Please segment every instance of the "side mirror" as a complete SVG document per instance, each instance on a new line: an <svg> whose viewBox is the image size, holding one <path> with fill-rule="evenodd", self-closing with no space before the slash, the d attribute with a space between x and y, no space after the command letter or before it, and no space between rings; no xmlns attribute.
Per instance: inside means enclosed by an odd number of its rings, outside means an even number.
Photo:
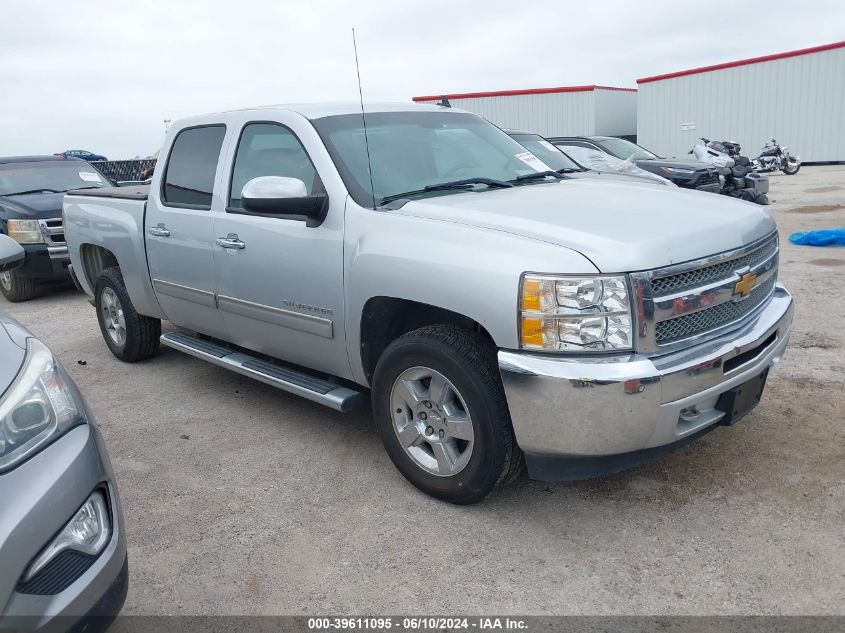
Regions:
<svg viewBox="0 0 845 633"><path fill-rule="evenodd" d="M25 252L22 246L17 242L6 235L0 234L0 272L7 272L17 268L23 265L25 258Z"/></svg>
<svg viewBox="0 0 845 633"><path fill-rule="evenodd" d="M305 183L296 178L273 176L264 176L252 179L242 188L241 199L244 210L250 213L282 218L303 219L309 227L318 226L325 218L328 208L328 195L321 193L308 195Z"/></svg>

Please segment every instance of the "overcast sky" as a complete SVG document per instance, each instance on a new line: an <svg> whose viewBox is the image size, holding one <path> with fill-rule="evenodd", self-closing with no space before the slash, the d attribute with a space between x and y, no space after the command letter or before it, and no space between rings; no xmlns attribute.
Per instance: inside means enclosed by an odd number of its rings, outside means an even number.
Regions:
<svg viewBox="0 0 845 633"><path fill-rule="evenodd" d="M345 101L358 99L350 28L356 28L365 100L409 100L413 95L590 84L633 87L639 77L845 40L845 3L840 0L772 2L723 1L525 1L397 0L390 2L305 0L137 0L131 1L3 0L0 27L0 155L51 153L69 149L87 149L115 159L149 155L161 146L163 120L234 108L299 101Z"/></svg>

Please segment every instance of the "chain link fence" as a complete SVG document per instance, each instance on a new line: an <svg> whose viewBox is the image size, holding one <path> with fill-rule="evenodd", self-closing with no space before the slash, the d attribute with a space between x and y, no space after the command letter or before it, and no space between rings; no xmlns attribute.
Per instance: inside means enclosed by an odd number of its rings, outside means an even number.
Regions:
<svg viewBox="0 0 845 633"><path fill-rule="evenodd" d="M135 160L99 161L90 163L114 185L126 182L141 182L151 177L156 163L156 159L141 159Z"/></svg>

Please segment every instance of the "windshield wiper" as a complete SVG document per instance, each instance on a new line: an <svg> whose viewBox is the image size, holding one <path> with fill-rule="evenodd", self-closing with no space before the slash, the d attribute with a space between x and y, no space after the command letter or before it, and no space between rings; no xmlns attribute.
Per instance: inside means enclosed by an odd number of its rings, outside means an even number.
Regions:
<svg viewBox="0 0 845 633"><path fill-rule="evenodd" d="M573 173L586 171L586 169L582 168L570 168L566 167L568 168L562 168L556 171L556 173L561 174Z"/></svg>
<svg viewBox="0 0 845 633"><path fill-rule="evenodd" d="M508 188L514 186L509 182L490 178L480 177L475 178L470 178L435 184L426 186L422 189L385 196L379 201L382 205L395 200L411 196L424 194L429 192L460 189L470 189L475 185L479 184L486 185L490 188Z"/></svg>
<svg viewBox="0 0 845 633"><path fill-rule="evenodd" d="M556 171L547 170L544 171L527 174L519 176L508 182L517 183L527 182L551 177L559 180L563 177Z"/></svg>
<svg viewBox="0 0 845 633"><path fill-rule="evenodd" d="M2 194L3 197L10 196L31 194L40 193L63 193L63 190L58 190L46 188L39 188L17 192L13 192L5 194Z"/></svg>

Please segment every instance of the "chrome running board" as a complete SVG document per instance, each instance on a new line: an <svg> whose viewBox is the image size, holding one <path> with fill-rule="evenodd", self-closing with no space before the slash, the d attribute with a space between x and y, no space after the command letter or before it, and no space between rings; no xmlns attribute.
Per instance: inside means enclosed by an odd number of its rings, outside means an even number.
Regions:
<svg viewBox="0 0 845 633"><path fill-rule="evenodd" d="M302 371L263 360L246 352L237 350L181 332L167 332L160 337L161 344L213 364L257 380L274 387L292 393L342 412L349 412L363 405L366 400L365 394L324 379L316 377Z"/></svg>

